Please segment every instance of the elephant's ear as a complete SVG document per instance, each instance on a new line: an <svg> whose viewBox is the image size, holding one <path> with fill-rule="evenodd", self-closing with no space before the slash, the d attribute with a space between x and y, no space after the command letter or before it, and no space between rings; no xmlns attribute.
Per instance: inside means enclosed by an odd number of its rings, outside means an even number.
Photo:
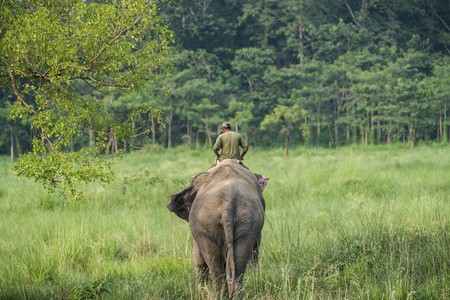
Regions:
<svg viewBox="0 0 450 300"><path fill-rule="evenodd" d="M168 210L174 213L179 217L184 220L189 221L189 212L196 195L196 189L191 185L176 194L171 196L171 202L165 206L169 209Z"/></svg>
<svg viewBox="0 0 450 300"><path fill-rule="evenodd" d="M261 193L264 190L267 185L269 178L263 175L258 174L254 173L258 180L260 187Z"/></svg>

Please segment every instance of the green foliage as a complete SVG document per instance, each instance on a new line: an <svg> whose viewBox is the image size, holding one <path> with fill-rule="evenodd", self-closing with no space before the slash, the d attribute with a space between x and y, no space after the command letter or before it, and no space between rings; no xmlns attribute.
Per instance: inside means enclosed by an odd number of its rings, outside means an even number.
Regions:
<svg viewBox="0 0 450 300"><path fill-rule="evenodd" d="M108 183L114 180L115 176L111 167L114 160L105 161L101 156L96 155L96 149L84 149L75 153L64 153L56 151L52 152L44 158L43 156L36 154L29 154L22 157L12 168L18 176L23 176L30 179L34 179L37 183L41 183L50 193L54 192L55 187L61 188L60 193L68 192L73 200L78 200L83 197L83 193L79 190L79 186L94 181L100 181L104 183Z"/></svg>
<svg viewBox="0 0 450 300"><path fill-rule="evenodd" d="M99 137L98 150L104 149L103 138L125 141L137 135L147 133L149 129L132 129L131 122L146 114L155 114L148 105L135 106L127 118L110 115L97 97L83 97L86 92L96 90L103 93L115 90L141 91L149 82L157 81L170 72L170 58L168 46L172 39L172 33L157 14L158 7L156 2L138 1L109 1L105 4L87 3L83 1L72 0L68 1L23 2L3 1L0 28L2 34L0 42L1 54L0 76L2 84L10 89L16 100L9 113L13 119L30 116L30 122L33 129L33 152L22 156L15 168L18 173L41 182L51 190L58 188L68 191L74 200L81 195L76 190L77 184L97 180L108 182L112 179L110 164L87 151L67 154L64 150L71 145L74 136L80 136L84 130L95 132Z"/></svg>
<svg viewBox="0 0 450 300"><path fill-rule="evenodd" d="M434 74L445 65L445 38L448 27L445 21L450 11L437 3L424 4L419 1L409 2L402 0L387 3L382 1L305 1L300 2L284 1L252 1L242 4L232 1L219 4L182 3L168 18L175 26L175 34L182 42L184 63L178 65L176 80L186 82L191 78L207 80L209 85L222 87L216 94L227 109L216 113L218 125L222 119L233 120L233 127L241 131L257 145L267 139L278 144L286 136L284 131L277 131L264 121L272 115L276 106L285 106L286 99L291 99L288 106L297 105L307 113L296 120L298 125L292 134L297 142L325 146L357 143L368 144L392 143L395 139L408 142L413 146L414 141L442 140L450 134L444 128L449 114L446 96L448 85L444 83L444 76L436 78ZM212 120L201 119L193 112L184 112L202 99L201 92L197 91L195 97L189 97L193 89L180 89L177 99L184 109L173 113L171 118L180 128L191 127L192 119L199 119L193 134ZM222 29L199 25L215 17L219 20L224 11L231 12L230 16L237 16L237 22L228 22L229 33L236 39L231 46L228 35L221 43L211 39L209 45L205 45L203 39L216 29L216 36L225 36ZM191 140L192 132L178 135ZM186 38L193 38L195 45L187 42ZM205 94L211 89L203 84ZM435 82L435 88L431 88L430 82ZM227 74L219 77L210 74Z"/></svg>

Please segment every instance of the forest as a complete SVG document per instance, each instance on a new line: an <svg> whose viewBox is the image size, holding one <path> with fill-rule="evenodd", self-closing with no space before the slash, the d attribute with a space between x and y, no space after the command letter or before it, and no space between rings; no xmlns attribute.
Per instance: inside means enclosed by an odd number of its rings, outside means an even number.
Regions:
<svg viewBox="0 0 450 300"><path fill-rule="evenodd" d="M174 55L172 73L161 82L148 81L142 91L129 93L122 91L104 93L88 86L78 92L86 99L102 105L109 116L120 119L142 104L150 105L155 110L139 121L141 126L150 128L149 133L132 140L122 140L111 131L105 152L110 153L121 149L142 148L151 144L159 144L168 148L183 144L212 146L219 132L219 124L225 120L231 121L233 129L243 134L251 146L286 147L286 156L290 145L306 145L324 147L335 147L351 144L373 145L377 144L408 143L412 149L416 143L450 142L450 63L450 2L442 0L256 0L246 1L226 0L216 1L208 0L188 1L182 0L160 4L158 13L174 36L169 49ZM8 89L3 88L0 95L0 153L13 157L32 150L32 141L37 132L27 116L11 119L11 108L17 100ZM95 143L96 134L93 130L71 136L66 151L76 151ZM157 117L163 123L157 126Z"/></svg>

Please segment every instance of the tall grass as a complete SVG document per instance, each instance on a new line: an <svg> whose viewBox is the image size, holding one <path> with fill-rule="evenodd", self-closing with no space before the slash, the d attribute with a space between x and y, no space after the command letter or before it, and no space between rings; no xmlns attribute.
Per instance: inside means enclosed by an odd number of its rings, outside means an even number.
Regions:
<svg viewBox="0 0 450 300"><path fill-rule="evenodd" d="M283 149L268 151L252 148L244 160L253 172L267 175L271 179L264 193L267 206L259 263L247 270L244 282L243 299L450 299L450 239L449 235L450 209L450 147L437 145L409 150L401 146L351 147L332 150L301 148L294 149L289 159L285 158ZM172 195L189 184L192 176L208 169L215 158L210 149L193 150L182 147L169 150L156 147L133 153L117 164L117 181L107 186L92 184L87 188L85 201L74 203L49 194L32 182L15 178L10 170L10 163L6 157L0 159L0 299L209 299L212 294L212 286L199 286L195 280L191 256L192 242L187 223L169 212L165 207Z"/></svg>

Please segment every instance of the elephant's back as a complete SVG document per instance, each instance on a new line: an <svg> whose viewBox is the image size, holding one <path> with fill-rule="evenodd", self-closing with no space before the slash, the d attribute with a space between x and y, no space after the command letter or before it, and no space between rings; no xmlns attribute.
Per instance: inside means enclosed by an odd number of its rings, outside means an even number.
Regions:
<svg viewBox="0 0 450 300"><path fill-rule="evenodd" d="M227 219L233 219L233 221L239 229L238 231L244 231L261 229L264 221L264 209L260 198L261 194L257 190L250 188L240 180L234 179L230 179L215 185L213 184L201 190L198 194L192 206L189 219L192 227L206 235L212 236L219 241L223 241L223 222Z"/></svg>
<svg viewBox="0 0 450 300"><path fill-rule="evenodd" d="M220 213L220 210L217 210L218 207L231 206L237 209L247 209L251 208L255 209L264 208L261 204L262 198L258 185L250 184L246 181L243 181L238 178L229 178L225 179L220 179L212 181L202 189L198 191L197 195L193 204L192 209L198 209L203 208L208 211Z"/></svg>
<svg viewBox="0 0 450 300"><path fill-rule="evenodd" d="M217 181L227 181L235 179L240 183L244 184L249 186L247 188L253 187L259 190L259 184L257 179L254 173L245 168L235 161L231 159L225 159L222 163L215 167L208 170L208 182Z"/></svg>

